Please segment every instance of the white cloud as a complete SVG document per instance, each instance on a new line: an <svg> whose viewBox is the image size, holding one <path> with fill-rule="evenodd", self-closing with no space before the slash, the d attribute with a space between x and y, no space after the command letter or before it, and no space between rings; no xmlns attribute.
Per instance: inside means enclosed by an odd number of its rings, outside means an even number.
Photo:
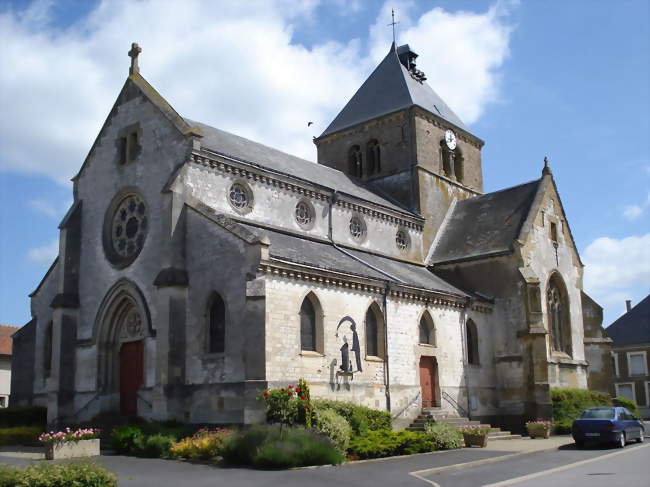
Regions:
<svg viewBox="0 0 650 487"><path fill-rule="evenodd" d="M66 200L63 204L59 203L52 203L51 201L47 201L43 199L34 199L27 202L27 203L31 210L39 214L46 216L55 220L60 220L65 214L72 202L71 200Z"/></svg>
<svg viewBox="0 0 650 487"><path fill-rule="evenodd" d="M59 243L58 239L54 239L48 244L41 247L37 247L29 250L27 254L28 259L33 262L39 264L50 264L55 258L59 252Z"/></svg>
<svg viewBox="0 0 650 487"><path fill-rule="evenodd" d="M620 311L624 311L624 303L627 298L637 301L644 297L650 288L650 233L639 236L632 236L619 239L604 237L598 238L588 245L583 255L583 260L585 265L584 280L584 290L611 314ZM604 324L608 325L611 321L606 318Z"/></svg>
<svg viewBox="0 0 650 487"><path fill-rule="evenodd" d="M635 220L636 219L641 215L643 214L643 210L640 206L634 205L628 205L630 206L626 206L623 212L623 216L627 219L631 221Z"/></svg>
<svg viewBox="0 0 650 487"><path fill-rule="evenodd" d="M378 56L384 56L390 44L390 30L386 27L391 5L401 9L400 40L411 43L432 86L467 123L472 123L484 112L486 105L498 98L498 70L508 54L510 31L501 1L484 13L450 12L435 8L412 20L407 16L411 3L400 1L384 4L369 32L369 56L362 56L362 42L359 38L343 42L328 40L308 48L293 41L294 24L312 21L318 1L229 1L187 0L183 2L104 0L85 17L63 30L52 25L50 15L52 2L38 2L22 15L7 9L0 11L0 99L4 114L0 121L0 169L44 174L61 183L69 180L80 166L127 75L129 42L138 41L143 49L140 59L141 72L181 114L313 160L316 154L311 139L323 130L374 67Z"/></svg>

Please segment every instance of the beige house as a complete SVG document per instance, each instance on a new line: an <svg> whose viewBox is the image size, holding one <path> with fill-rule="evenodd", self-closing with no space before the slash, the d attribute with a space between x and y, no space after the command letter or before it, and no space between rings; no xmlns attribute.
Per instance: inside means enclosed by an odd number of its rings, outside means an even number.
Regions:
<svg viewBox="0 0 650 487"><path fill-rule="evenodd" d="M9 404L11 389L12 355L12 335L19 329L16 327L4 325L0 325L0 407L7 407Z"/></svg>
<svg viewBox="0 0 650 487"><path fill-rule="evenodd" d="M18 402L47 405L49 422L84 420L105 414L211 423L254 423L264 417L257 391L307 378L315 396L347 400L390 411L398 426L407 425L426 407L446 415L465 415L520 431L525 420L549 417L551 386L587 387L592 373L607 374L610 350L596 315L585 332L586 299L582 289L583 269L550 167L545 164L538 179L496 192L484 193L481 149L484 144L427 84L410 47L392 45L379 65L315 143L319 158L317 164L183 117L141 76L137 62L140 49L133 45L129 75L74 182L74 203L60 225L60 255L31 295L32 319L16 336L20 367Z"/></svg>

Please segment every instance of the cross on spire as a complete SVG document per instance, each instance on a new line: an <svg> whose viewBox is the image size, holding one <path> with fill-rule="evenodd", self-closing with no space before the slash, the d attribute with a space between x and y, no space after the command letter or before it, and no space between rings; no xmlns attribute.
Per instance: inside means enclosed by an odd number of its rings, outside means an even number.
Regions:
<svg viewBox="0 0 650 487"><path fill-rule="evenodd" d="M400 21L396 22L395 21L394 9L391 9L391 12L392 22L386 26L392 26L393 42L394 45L395 43L396 38L395 31L395 25L399 23L399 22Z"/></svg>
<svg viewBox="0 0 650 487"><path fill-rule="evenodd" d="M131 57L131 63L129 71L129 74L139 73L138 56L142 50L137 43L133 42L131 46L131 50L128 52L128 56Z"/></svg>
<svg viewBox="0 0 650 487"><path fill-rule="evenodd" d="M542 171L542 175L551 175L552 173L549 164L548 157L545 156L544 159L544 167Z"/></svg>

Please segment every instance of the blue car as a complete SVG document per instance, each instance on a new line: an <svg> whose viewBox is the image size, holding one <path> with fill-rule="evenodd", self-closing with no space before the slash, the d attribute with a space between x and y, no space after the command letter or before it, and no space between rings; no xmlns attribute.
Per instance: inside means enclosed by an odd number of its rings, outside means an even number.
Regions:
<svg viewBox="0 0 650 487"><path fill-rule="evenodd" d="M628 442L634 439L638 442L644 442L644 424L635 418L625 407L593 407L585 410L572 424L572 436L578 448L584 447L585 442L615 442L621 449Z"/></svg>

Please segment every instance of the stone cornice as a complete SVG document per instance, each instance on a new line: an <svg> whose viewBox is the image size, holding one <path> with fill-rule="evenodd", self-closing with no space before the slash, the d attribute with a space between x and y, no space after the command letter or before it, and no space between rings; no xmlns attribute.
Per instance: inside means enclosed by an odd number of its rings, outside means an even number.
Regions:
<svg viewBox="0 0 650 487"><path fill-rule="evenodd" d="M418 117L443 130L451 129L456 133L457 138L479 149L481 149L485 143L484 141L464 130L442 119L431 114L427 111L417 106L415 106L414 112L416 117Z"/></svg>
<svg viewBox="0 0 650 487"><path fill-rule="evenodd" d="M475 311L481 313L492 313L494 308L490 305L478 304L473 304L471 308L472 311Z"/></svg>
<svg viewBox="0 0 650 487"><path fill-rule="evenodd" d="M284 178L275 174L271 174L263 168L246 167L238 166L246 164L227 160L223 157L216 155L193 151L190 156L190 162L228 174L289 191L312 199L329 202L334 189L306 187L309 183L300 183L289 181L290 175ZM336 206L345 208L401 226L422 232L424 224L416 217L408 218L403 214L357 198L351 195L349 201L344 193L337 193ZM360 203L364 201L365 205Z"/></svg>
<svg viewBox="0 0 650 487"><path fill-rule="evenodd" d="M358 276L320 269L284 261L267 261L260 264L257 272L270 276L315 283L322 286L345 288L359 292L367 292L382 295L386 295L386 288L384 282ZM449 296L442 295L434 291L397 285L391 283L388 295L393 298L410 301L420 302L428 304L441 305L461 309L466 307L466 301L462 298L454 299Z"/></svg>

